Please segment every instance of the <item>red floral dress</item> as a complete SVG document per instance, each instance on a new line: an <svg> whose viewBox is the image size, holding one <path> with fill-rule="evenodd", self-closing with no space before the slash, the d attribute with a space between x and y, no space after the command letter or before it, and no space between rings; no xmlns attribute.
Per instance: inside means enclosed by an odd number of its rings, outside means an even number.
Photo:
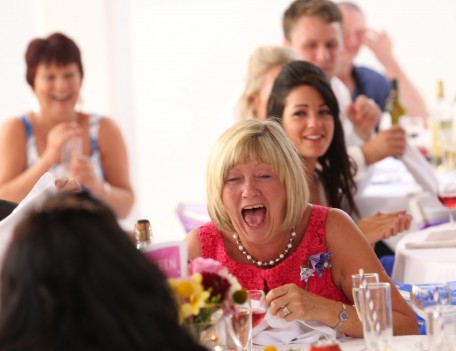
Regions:
<svg viewBox="0 0 456 351"><path fill-rule="evenodd" d="M262 268L249 264L240 263L234 260L228 255L224 245L222 235L212 222L198 228L202 257L207 258L212 258L222 263L231 273L237 277L241 285L247 289L257 289L267 291L282 285L290 283L294 283L304 289L306 289L306 282L300 279L301 265L308 266L308 260L311 255L323 253L327 252L325 237L325 226L327 215L330 208L316 205L312 205L312 210L305 233L301 242L295 251L289 256L275 266L268 268ZM321 279L316 274L308 279L307 288L308 291L323 297L346 303L350 303L341 291L337 289L332 280L331 269L324 269Z"/></svg>

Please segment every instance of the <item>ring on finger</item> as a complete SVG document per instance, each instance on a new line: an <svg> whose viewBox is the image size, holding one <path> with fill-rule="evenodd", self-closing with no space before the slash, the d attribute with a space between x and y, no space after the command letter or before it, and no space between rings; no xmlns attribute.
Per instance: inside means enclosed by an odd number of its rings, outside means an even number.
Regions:
<svg viewBox="0 0 456 351"><path fill-rule="evenodd" d="M285 317L291 313L291 312L288 308L287 306L283 306L282 308L282 312L283 312Z"/></svg>

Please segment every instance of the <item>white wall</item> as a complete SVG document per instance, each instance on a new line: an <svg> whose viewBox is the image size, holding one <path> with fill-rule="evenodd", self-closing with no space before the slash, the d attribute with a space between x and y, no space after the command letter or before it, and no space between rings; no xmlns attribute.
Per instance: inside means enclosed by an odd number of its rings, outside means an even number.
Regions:
<svg viewBox="0 0 456 351"><path fill-rule="evenodd" d="M280 44L282 39L281 26L281 15L290 0L232 0L228 2L207 0L1 0L0 5L0 28L4 44L0 46L0 91L1 95L0 116L4 118L26 111L31 105L30 89L25 85L23 55L27 42L35 36L61 30L76 40L82 51L86 74L83 87L84 109L111 115L121 126L128 143L138 207L130 218L146 217L151 220L157 241L182 238L185 234L175 215L174 210L178 201L205 201L205 165L209 150L219 133L232 123L233 106L240 91L248 57L255 47L264 44ZM359 0L372 26L378 29L386 28L393 38L397 55L428 101L433 102L435 79L444 78L449 96L456 95L456 44L451 35L456 32L456 22L451 18L456 11L456 2L437 0L431 3L423 0ZM359 60L378 68L378 62L367 52L363 52Z"/></svg>

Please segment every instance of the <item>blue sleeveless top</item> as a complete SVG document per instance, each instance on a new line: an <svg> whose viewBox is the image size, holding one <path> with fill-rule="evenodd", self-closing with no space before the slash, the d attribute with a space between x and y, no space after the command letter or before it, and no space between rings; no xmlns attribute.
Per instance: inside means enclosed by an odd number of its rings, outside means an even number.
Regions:
<svg viewBox="0 0 456 351"><path fill-rule="evenodd" d="M90 158L91 162L94 166L96 176L104 180L104 177L99 149L98 140L99 128L101 117L98 115L93 114L89 116L89 138L91 147ZM20 117L24 125L26 132L26 137L27 167L32 166L39 158L36 142L31 122L26 115ZM63 175L63 165L57 164L51 167L50 171L55 176Z"/></svg>

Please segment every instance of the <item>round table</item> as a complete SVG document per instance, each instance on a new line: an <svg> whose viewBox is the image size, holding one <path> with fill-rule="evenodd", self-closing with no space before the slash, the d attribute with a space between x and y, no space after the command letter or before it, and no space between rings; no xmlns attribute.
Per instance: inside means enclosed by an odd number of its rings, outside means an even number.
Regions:
<svg viewBox="0 0 456 351"><path fill-rule="evenodd" d="M403 237L398 243L396 247L396 256L392 274L392 278L400 282L412 284L455 281L456 279L456 223L447 223L445 224L410 233Z"/></svg>

